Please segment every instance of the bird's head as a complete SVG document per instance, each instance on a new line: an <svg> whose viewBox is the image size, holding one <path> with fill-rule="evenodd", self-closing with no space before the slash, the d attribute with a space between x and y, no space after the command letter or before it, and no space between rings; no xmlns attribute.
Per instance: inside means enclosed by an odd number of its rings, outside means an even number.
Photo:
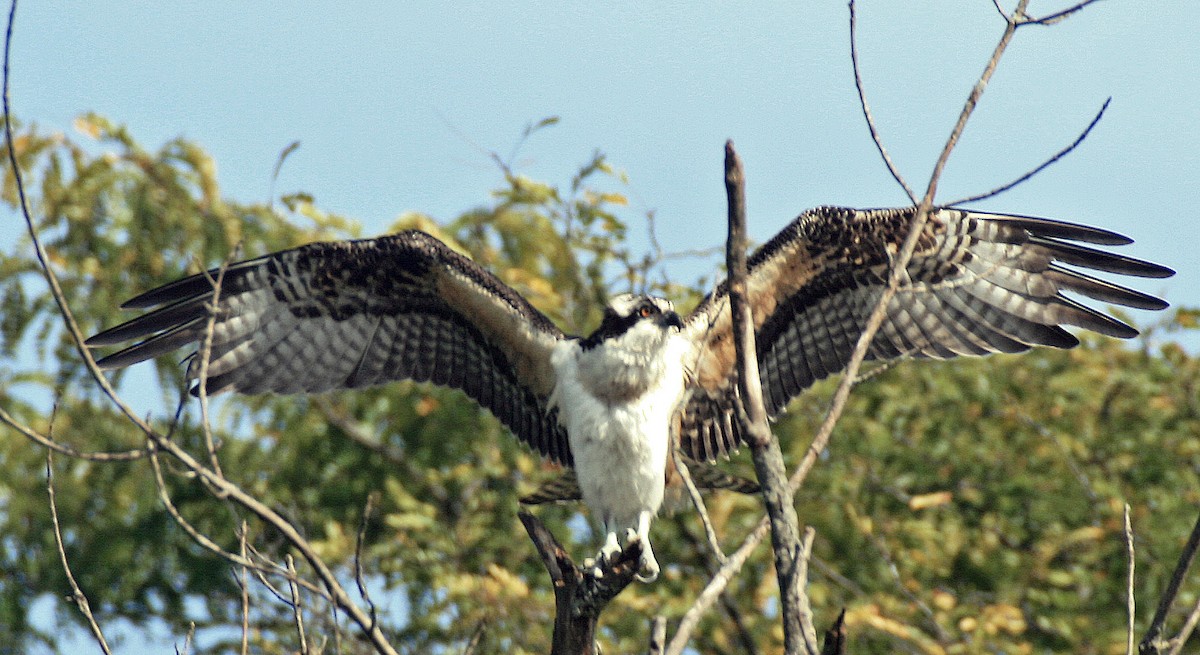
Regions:
<svg viewBox="0 0 1200 655"><path fill-rule="evenodd" d="M595 331L584 340L582 346L587 349L605 342L615 341L624 342L662 342L665 336L683 329L683 321L668 299L641 294L624 293L612 297L605 309L602 321Z"/></svg>

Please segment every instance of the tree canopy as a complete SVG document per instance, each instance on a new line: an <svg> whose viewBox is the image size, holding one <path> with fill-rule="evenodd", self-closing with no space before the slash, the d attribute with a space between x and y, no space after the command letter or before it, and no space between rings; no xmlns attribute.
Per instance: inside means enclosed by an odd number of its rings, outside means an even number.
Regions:
<svg viewBox="0 0 1200 655"><path fill-rule="evenodd" d="M1174 331L1196 329L1196 310L1175 309L1133 345L1085 335L1078 349L938 363L906 363L870 373L856 390L831 444L797 497L799 519L816 530L809 595L821 626L845 609L851 652L1125 652L1126 555L1122 513L1130 504L1139 572L1133 590L1143 609L1154 607L1200 505L1200 360L1169 339ZM359 565L385 632L401 652L459 652L473 640L479 652L546 653L555 604L544 570L516 517L518 497L557 473L514 441L496 421L457 392L403 382L375 389L316 397L223 397L213 405L212 426L224 474L293 522L341 577L350 581ZM71 308L88 334L119 321L118 304L142 291L212 265L317 240L361 236L355 220L325 212L304 192L287 193L275 204L245 203L222 196L214 163L199 145L179 139L147 151L120 125L91 114L78 119L74 136L20 127L13 147L32 195L33 214ZM56 501L68 560L101 625L127 620L135 630L163 621L183 644L192 622L202 650L236 650L247 605L252 648L264 652L293 652L298 637L292 610L252 576L242 599L242 570L198 544L166 509L147 457L114 462L58 456L54 460ZM700 297L707 281L670 279L665 253L631 253L625 234L647 224L625 206L622 174L596 152L562 186L532 179L498 158L496 190L478 190L480 204L451 219L402 212L390 227L425 229L488 267L569 332L589 331L607 294L634 289L661 292L686 310ZM146 441L91 381L50 297L27 237L19 237L0 256L0 407L19 423L83 452L145 449ZM0 643L57 649L57 636L35 630L27 610L34 598L67 593L46 496L46 451L6 425L0 442ZM695 511L682 502L678 512L655 523L654 542L665 571L657 583L630 587L605 614L600 637L607 652L643 652L653 615L679 618L706 582L714 561ZM781 641L770 552L761 547L693 638L696 652L773 652ZM164 491L185 521L229 553L246 546L284 560L288 544L268 526L212 494L202 483L166 466ZM182 366L167 359L114 376L120 390L149 400L154 427L200 457L206 441L197 402L183 402ZM790 464L799 461L824 413L832 387L827 381L806 393L774 427ZM706 499L713 526L727 544L740 539L762 515L759 499L718 493ZM537 509L538 516L581 558L597 545L580 505ZM369 650L342 616L314 602L306 622L310 637L347 653ZM13 171L6 166L2 201L17 208ZM1196 605L1200 579L1193 573L1180 605ZM530 127L525 137L554 138L549 119ZM61 600L55 610L64 622L80 621L76 608ZM751 467L743 453L724 466L747 475Z"/></svg>

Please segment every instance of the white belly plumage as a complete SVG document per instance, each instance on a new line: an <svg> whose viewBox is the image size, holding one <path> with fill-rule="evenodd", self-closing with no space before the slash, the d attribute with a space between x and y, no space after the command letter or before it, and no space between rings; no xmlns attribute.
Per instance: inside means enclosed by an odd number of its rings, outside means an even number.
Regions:
<svg viewBox="0 0 1200 655"><path fill-rule="evenodd" d="M661 347L635 353L624 350L599 348L584 352L576 342L564 342L552 358L558 380L550 401L567 433L583 500L603 527L606 539L600 557L610 557L620 550L618 531L635 534L643 541L642 577L653 579L659 571L649 543L649 524L663 502L665 469L670 451L670 424L684 391L685 375L682 360L688 344L682 338L667 338Z"/></svg>

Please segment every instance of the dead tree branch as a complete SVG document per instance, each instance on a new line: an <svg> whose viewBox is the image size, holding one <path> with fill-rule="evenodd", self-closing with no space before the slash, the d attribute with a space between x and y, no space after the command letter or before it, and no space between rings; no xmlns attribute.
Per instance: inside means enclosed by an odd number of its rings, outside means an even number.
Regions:
<svg viewBox="0 0 1200 655"><path fill-rule="evenodd" d="M637 541L630 544L606 566L598 562L602 567L598 575L593 567L582 568L576 565L567 552L548 529L531 513L522 509L518 515L528 534L537 549L552 580L556 602L556 611L553 631L551 655L592 655L596 652L595 643L596 624L603 608L635 579L643 545Z"/></svg>
<svg viewBox="0 0 1200 655"><path fill-rule="evenodd" d="M749 446L771 526L771 536L781 601L785 654L800 654L805 644L800 618L802 605L798 588L793 582L796 571L796 554L800 548L798 521L791 493L787 489L787 475L780 447L770 428L762 394L755 342L755 326L747 294L745 177L742 165L731 140L725 144L725 180L728 208L728 233L727 248L728 290L737 362L735 372L738 385L738 418Z"/></svg>
<svg viewBox="0 0 1200 655"><path fill-rule="evenodd" d="M1158 655L1169 646L1161 637L1166 618L1178 595L1182 583L1186 577L1200 547L1200 515L1197 520L1184 547L1168 585L1161 598L1150 626L1138 647L1138 655ZM1183 635L1184 639L1190 635Z"/></svg>

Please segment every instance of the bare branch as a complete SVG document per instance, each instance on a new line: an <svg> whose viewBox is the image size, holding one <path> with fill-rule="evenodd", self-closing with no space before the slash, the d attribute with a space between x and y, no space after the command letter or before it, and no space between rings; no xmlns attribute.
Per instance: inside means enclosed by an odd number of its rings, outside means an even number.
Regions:
<svg viewBox="0 0 1200 655"><path fill-rule="evenodd" d="M826 633L821 654L822 655L846 655L848 637L845 628L845 610L843 609L834 623Z"/></svg>
<svg viewBox="0 0 1200 655"><path fill-rule="evenodd" d="M1077 148L1087 137L1103 116L1113 98L1109 97L1105 101L1100 109L1083 131L1071 144L1062 149L1038 166L1010 182L995 188L987 192L951 202L950 205L957 205L980 201L997 196L1011 189L1028 180L1058 161Z"/></svg>
<svg viewBox="0 0 1200 655"><path fill-rule="evenodd" d="M194 621L190 621L189 624L189 629L185 636L184 647L183 645L182 655L188 655L192 645L194 637L196 625ZM177 646L174 651L179 655L180 655L180 651Z"/></svg>
<svg viewBox="0 0 1200 655"><path fill-rule="evenodd" d="M662 655L666 644L666 618L661 615L657 615L652 622L650 644L648 651L649 655Z"/></svg>
<svg viewBox="0 0 1200 655"><path fill-rule="evenodd" d="M1 406L0 409L0 421L35 443L49 450L72 458L98 462L132 461L144 458L149 454L146 449L134 449L123 451L79 451L70 446L56 441L19 422Z"/></svg>
<svg viewBox="0 0 1200 655"><path fill-rule="evenodd" d="M755 636L746 624L740 607L728 588L723 588L719 595L719 601L722 608L735 626L742 651L747 655L755 655L758 651ZM697 551L705 549L705 545L700 538L693 534L684 521L677 519L677 524L681 533ZM712 559L707 559L704 564L709 576L715 576L721 569L722 564Z"/></svg>
<svg viewBox="0 0 1200 655"><path fill-rule="evenodd" d="M1189 615L1179 633L1171 640L1173 644L1172 648L1168 655L1180 655L1200 619L1200 600L1198 600Z"/></svg>
<svg viewBox="0 0 1200 655"><path fill-rule="evenodd" d="M379 492L374 492L368 495L356 539L354 560L355 580L360 595L367 604L373 625L377 619L376 607L370 596L364 577L362 565L362 552L367 526L376 505L379 501Z"/></svg>
<svg viewBox="0 0 1200 655"><path fill-rule="evenodd" d="M675 467L684 483L694 507L699 515L704 528L709 547L718 563L724 563L726 559L702 497L679 450L675 447L672 451Z"/></svg>
<svg viewBox="0 0 1200 655"><path fill-rule="evenodd" d="M1134 635L1136 610L1134 593L1135 573L1135 560L1134 537L1130 517L1130 507L1126 502L1123 512L1123 531L1126 544L1128 568L1126 591L1127 609L1127 655L1133 655L1135 639Z"/></svg>
<svg viewBox="0 0 1200 655"><path fill-rule="evenodd" d="M1138 651L1140 655L1155 655L1160 652L1162 648L1161 635L1166 618L1178 594L1183 581L1186 578L1200 545L1200 515L1197 520L1184 547L1168 585L1161 598L1151 624L1142 640L1139 644Z"/></svg>
<svg viewBox="0 0 1200 655"><path fill-rule="evenodd" d="M884 146L866 98L859 63L857 47L857 17L854 0L849 1L850 28L850 51L855 84L862 111L873 141L889 172L902 189L913 204L917 202L915 195L904 179Z"/></svg>
<svg viewBox="0 0 1200 655"><path fill-rule="evenodd" d="M301 143L299 140L294 140L283 149L278 156L272 172L269 184L268 197L268 208L273 209L274 205L276 184L284 163L291 154L300 147Z"/></svg>
<svg viewBox="0 0 1200 655"><path fill-rule="evenodd" d="M215 280L205 269L204 275L211 285L213 290L211 299L207 304L208 315L204 334L197 354L198 360L197 380L202 430L205 445L213 471L219 476L224 477L220 464L213 436L209 414L209 397L207 391L207 381L211 355L212 344L224 276L229 265L236 258L240 248L235 246L230 254L220 266Z"/></svg>
<svg viewBox="0 0 1200 655"><path fill-rule="evenodd" d="M181 527L192 540L202 547L234 564L254 571L264 585L282 601L286 602L286 598L269 584L263 575L267 574L278 575L288 580L289 575L284 566L270 561L254 550L252 546L242 541L246 549L254 553L262 563L256 562L253 558L241 556L225 550L196 528L180 513L167 492L158 453L158 446L150 441L150 459L161 501L174 522ZM304 579L294 580L310 592L321 596L327 600L333 600L332 596L321 587Z"/></svg>
<svg viewBox="0 0 1200 655"><path fill-rule="evenodd" d="M55 499L53 468L53 451L47 451L46 458L47 493L51 515L54 536L61 564L71 590L71 598L87 621L93 637L106 655L110 655L111 652L104 635L95 619L86 596L78 584L71 570L66 553L60 526ZM13 11L15 12L16 2L13 2ZM10 13L10 30L12 18Z"/></svg>
<svg viewBox="0 0 1200 655"><path fill-rule="evenodd" d="M793 500L794 494L787 491L787 474L779 444L768 425L756 353L754 321L746 293L747 262L745 187L744 169L731 140L725 144L725 181L728 205L727 284L736 356L737 400L738 418L749 446L771 527L771 538L781 602L785 653L792 655L800 653L804 644L800 619L800 602L793 579L796 573L795 555L800 545L798 522Z"/></svg>
<svg viewBox="0 0 1200 655"><path fill-rule="evenodd" d="M1084 0L1068 8L1041 18L1033 18L1025 15L1023 11L1018 10L1016 15L1020 18L1017 24L1018 27L1025 25L1037 25L1048 26L1062 21L1091 4L1099 0Z"/></svg>
<svg viewBox="0 0 1200 655"><path fill-rule="evenodd" d="M249 590L248 567L243 565L241 569L240 585L241 597L241 655L248 655L249 617ZM240 555L243 560L247 560L247 538L248 526L246 521L242 521L239 533Z"/></svg>
<svg viewBox="0 0 1200 655"><path fill-rule="evenodd" d="M291 604L299 642L301 655L308 655L309 652L303 618L303 603L299 588L296 583L298 577L293 556L288 553L285 557L287 566L289 586L291 594Z"/></svg>
<svg viewBox="0 0 1200 655"><path fill-rule="evenodd" d="M808 564L816 531L809 525L805 529L803 537L795 555L797 569L792 581L796 596L800 599L799 615L806 651L811 655L819 655L819 651L813 619L813 613L807 592L808 578Z"/></svg>

